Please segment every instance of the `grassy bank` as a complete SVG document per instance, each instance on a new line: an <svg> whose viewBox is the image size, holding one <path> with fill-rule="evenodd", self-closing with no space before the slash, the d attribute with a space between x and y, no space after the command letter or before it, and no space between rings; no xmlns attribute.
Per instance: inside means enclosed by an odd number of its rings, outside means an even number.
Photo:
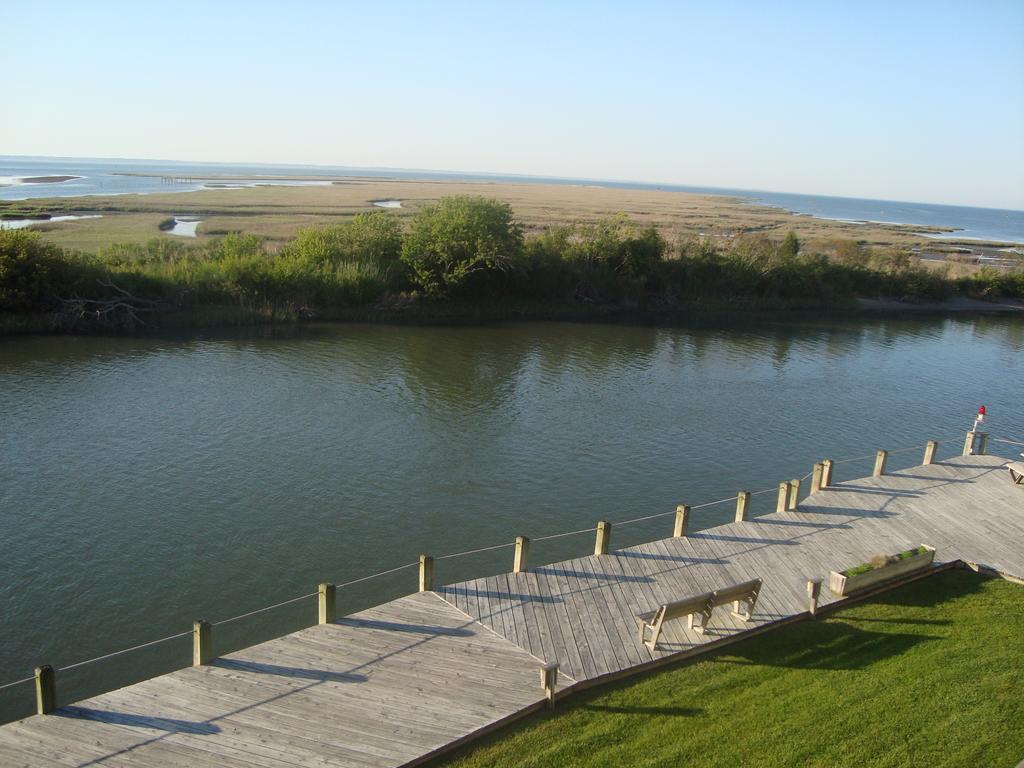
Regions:
<svg viewBox="0 0 1024 768"><path fill-rule="evenodd" d="M713 309L831 309L851 307L861 297L893 297L915 301L940 301L954 297L1024 298L1024 271L984 270L961 278L922 266L910 253L897 249L873 249L852 241L839 241L824 249L807 248L793 232L778 241L762 235L735 237L723 245L699 237L670 241L655 226L643 226L622 214L590 222L556 226L529 235L507 204L482 198L454 197L423 207L413 218L401 219L388 212L362 213L340 224L303 229L283 246L271 248L257 236L232 234L195 245L158 238L146 244L114 244L94 255L63 249L23 230L0 231L0 311L8 316L7 329L48 327L53 330L107 330L302 321L313 319L457 319L518 317L579 319L633 313L655 317Z"/></svg>
<svg viewBox="0 0 1024 768"><path fill-rule="evenodd" d="M817 621L799 623L738 643L704 660L570 697L553 712L532 717L433 765L460 768L514 766L821 766L1015 766L1024 754L1024 703L1019 694L1024 688L1024 587L964 571L947 571Z"/></svg>

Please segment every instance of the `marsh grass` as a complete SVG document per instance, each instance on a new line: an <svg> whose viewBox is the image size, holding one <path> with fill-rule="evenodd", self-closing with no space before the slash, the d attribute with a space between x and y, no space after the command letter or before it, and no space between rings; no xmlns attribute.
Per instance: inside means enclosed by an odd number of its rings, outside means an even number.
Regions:
<svg viewBox="0 0 1024 768"><path fill-rule="evenodd" d="M171 193L0 202L0 214L45 213L104 213L104 217L72 228L71 223L46 235L57 244L72 249L96 251L120 238L143 242L157 233L155 223L170 214L203 216L207 220L199 230L217 234L232 232L255 234L274 244L287 242L301 228L330 224L373 209L372 200L399 199L404 207L387 212L405 221L425 206L451 195L487 196L509 203L529 234L574 222L592 224L622 211L640 225L654 224L668 240L704 236L722 242L740 235L761 234L780 241L792 230L807 247L828 251L833 241L853 241L876 247L942 246L917 234L921 227L840 222L801 216L767 206L753 206L736 197L677 192L560 185L348 178L335 185L316 187L274 187ZM138 229L143 214L153 223L152 229ZM123 217L132 217L130 226L118 221Z"/></svg>

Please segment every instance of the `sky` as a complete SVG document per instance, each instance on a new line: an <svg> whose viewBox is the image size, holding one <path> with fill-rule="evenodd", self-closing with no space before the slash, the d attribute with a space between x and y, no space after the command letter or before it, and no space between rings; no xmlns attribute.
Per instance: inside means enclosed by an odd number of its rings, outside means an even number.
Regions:
<svg viewBox="0 0 1024 768"><path fill-rule="evenodd" d="M1024 1L975 0L960 2L622 2L291 2L48 2L44 5L0 0L5 80L0 107L0 154L334 165L521 174L723 187L1024 209Z"/></svg>

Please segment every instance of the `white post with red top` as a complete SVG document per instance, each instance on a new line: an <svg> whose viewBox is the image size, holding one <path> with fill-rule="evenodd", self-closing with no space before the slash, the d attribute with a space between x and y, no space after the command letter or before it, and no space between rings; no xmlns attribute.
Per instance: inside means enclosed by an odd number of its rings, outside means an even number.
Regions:
<svg viewBox="0 0 1024 768"><path fill-rule="evenodd" d="M963 451L963 456L974 455L983 455L987 454L988 433L978 429L984 425L986 413L986 408L983 404L979 409L973 425L971 429L966 436Z"/></svg>

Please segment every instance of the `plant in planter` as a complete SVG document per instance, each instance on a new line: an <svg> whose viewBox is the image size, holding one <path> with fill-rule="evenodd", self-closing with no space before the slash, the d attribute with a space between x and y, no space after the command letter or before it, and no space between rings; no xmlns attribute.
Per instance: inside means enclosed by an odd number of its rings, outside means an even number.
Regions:
<svg viewBox="0 0 1024 768"><path fill-rule="evenodd" d="M891 555L876 555L869 561L840 572L832 571L829 577L829 588L835 595L844 596L894 578L928 567L933 563L935 550L931 546L923 545Z"/></svg>

